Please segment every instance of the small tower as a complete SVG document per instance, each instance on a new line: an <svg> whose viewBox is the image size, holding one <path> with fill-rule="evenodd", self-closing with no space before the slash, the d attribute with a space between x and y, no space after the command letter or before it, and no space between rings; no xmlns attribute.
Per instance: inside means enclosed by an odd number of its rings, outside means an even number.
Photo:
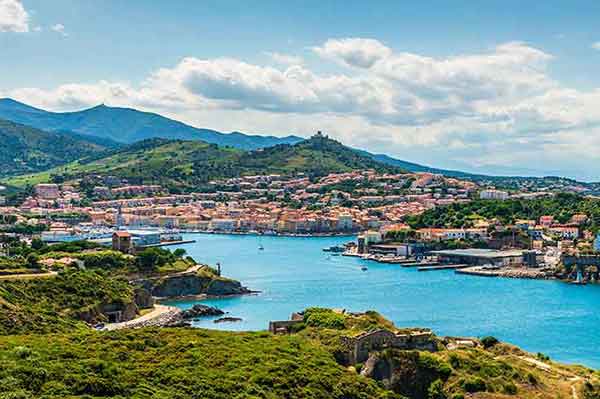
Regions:
<svg viewBox="0 0 600 399"><path fill-rule="evenodd" d="M119 205L117 209L116 224L116 229L119 230L124 223L123 222L122 207Z"/></svg>

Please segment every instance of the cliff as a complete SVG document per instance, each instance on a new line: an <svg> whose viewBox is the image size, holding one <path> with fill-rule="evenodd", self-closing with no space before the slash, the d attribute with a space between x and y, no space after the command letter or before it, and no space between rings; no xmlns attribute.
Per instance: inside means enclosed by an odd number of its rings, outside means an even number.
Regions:
<svg viewBox="0 0 600 399"><path fill-rule="evenodd" d="M135 283L149 292L153 296L159 298L166 298L201 295L219 296L238 295L252 293L238 281L221 277L212 272L207 268L203 268L197 271L186 273L180 273L168 276L155 277L138 280Z"/></svg>

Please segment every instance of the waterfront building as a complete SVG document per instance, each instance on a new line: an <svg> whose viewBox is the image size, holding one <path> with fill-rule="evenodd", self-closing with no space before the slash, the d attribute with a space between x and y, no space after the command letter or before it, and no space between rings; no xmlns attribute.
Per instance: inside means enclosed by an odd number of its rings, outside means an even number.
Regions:
<svg viewBox="0 0 600 399"><path fill-rule="evenodd" d="M445 250L433 251L429 254L436 255L441 263L462 264L502 267L516 265L520 265L524 263L524 250L504 250L482 249L475 249L470 249Z"/></svg>
<svg viewBox="0 0 600 399"><path fill-rule="evenodd" d="M161 241L161 235L159 231L155 230L127 230L127 232L131 237L132 244L136 247L158 245Z"/></svg>
<svg viewBox="0 0 600 399"><path fill-rule="evenodd" d="M129 253L132 249L133 242L132 241L132 236L129 232L125 231L117 231L113 233L112 240L112 246L113 250L119 251L125 253Z"/></svg>
<svg viewBox="0 0 600 399"><path fill-rule="evenodd" d="M215 231L233 231L237 228L237 224L236 220L232 219L215 219L211 220L210 225L211 229Z"/></svg>

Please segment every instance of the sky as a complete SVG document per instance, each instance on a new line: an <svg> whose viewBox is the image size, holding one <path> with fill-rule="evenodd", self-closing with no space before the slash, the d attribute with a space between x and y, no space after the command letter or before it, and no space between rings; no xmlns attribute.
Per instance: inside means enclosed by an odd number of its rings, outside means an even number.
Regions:
<svg viewBox="0 0 600 399"><path fill-rule="evenodd" d="M200 127L257 134L310 136L319 129L348 145L436 167L492 174L558 175L600 181L600 2L596 0L465 1L265 1L25 0L0 0L0 95L53 111L79 110L102 103L154 112Z"/></svg>

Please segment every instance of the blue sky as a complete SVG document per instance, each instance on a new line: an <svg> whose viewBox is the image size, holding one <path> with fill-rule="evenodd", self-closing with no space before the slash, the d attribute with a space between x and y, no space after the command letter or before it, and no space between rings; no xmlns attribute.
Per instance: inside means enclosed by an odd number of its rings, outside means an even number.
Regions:
<svg viewBox="0 0 600 399"><path fill-rule="evenodd" d="M0 94L49 109L60 111L79 109L101 102L158 112L200 127L282 135L291 133L307 136L319 128L352 145L427 164L493 173L559 174L600 181L600 164L595 166L594 150L600 150L600 50L593 47L600 42L600 1L489 1L369 2L304 1L300 2L182 1L0 0Z"/></svg>

